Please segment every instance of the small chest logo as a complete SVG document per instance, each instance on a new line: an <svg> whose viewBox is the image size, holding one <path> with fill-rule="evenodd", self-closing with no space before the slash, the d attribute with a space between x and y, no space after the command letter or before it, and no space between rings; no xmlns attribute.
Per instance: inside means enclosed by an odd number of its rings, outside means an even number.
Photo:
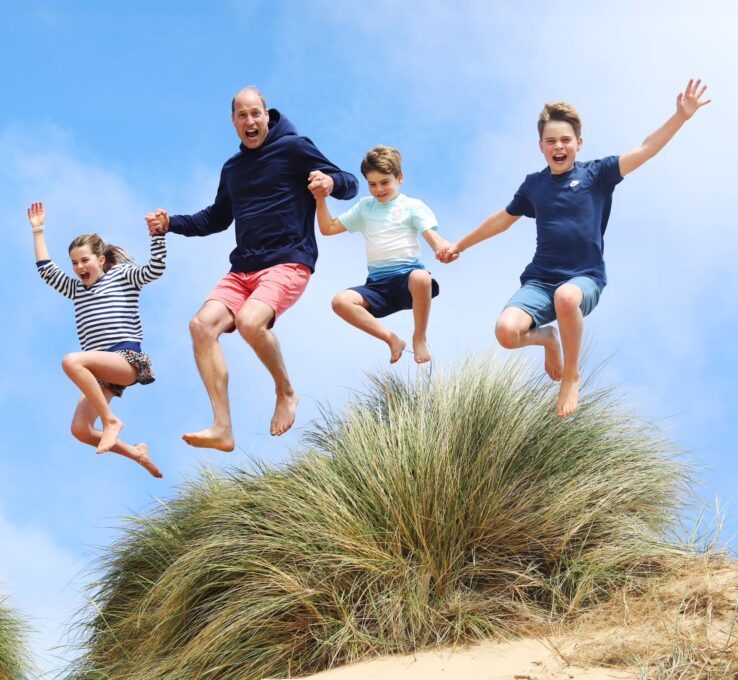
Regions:
<svg viewBox="0 0 738 680"><path fill-rule="evenodd" d="M402 222L404 216L404 212L403 208L399 206L395 206L392 210L390 214L390 219L392 223L397 224Z"/></svg>
<svg viewBox="0 0 738 680"><path fill-rule="evenodd" d="M573 180L572 180L569 186L571 187L569 188L574 188L580 184L581 182L581 180L577 179Z"/></svg>

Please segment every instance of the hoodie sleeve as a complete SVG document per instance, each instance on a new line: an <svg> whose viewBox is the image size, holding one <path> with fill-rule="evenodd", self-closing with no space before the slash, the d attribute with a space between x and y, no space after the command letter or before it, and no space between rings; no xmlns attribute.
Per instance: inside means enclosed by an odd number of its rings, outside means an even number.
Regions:
<svg viewBox="0 0 738 680"><path fill-rule="evenodd" d="M220 180L214 203L208 207L192 215L174 215L170 217L169 231L186 236L205 236L223 231L229 227L233 219L231 200L226 187L225 166L221 172Z"/></svg>
<svg viewBox="0 0 738 680"><path fill-rule="evenodd" d="M300 150L303 166L307 175L314 170L318 170L330 176L334 182L334 187L331 196L337 199L350 199L356 196L359 186L356 177L352 174L341 170L321 153L309 138L300 137Z"/></svg>

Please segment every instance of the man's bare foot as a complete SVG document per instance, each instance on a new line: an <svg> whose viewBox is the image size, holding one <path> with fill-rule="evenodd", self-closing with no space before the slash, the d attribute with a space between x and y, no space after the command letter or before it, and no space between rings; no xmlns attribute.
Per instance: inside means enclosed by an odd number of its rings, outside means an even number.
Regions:
<svg viewBox="0 0 738 680"><path fill-rule="evenodd" d="M577 410L580 384L580 377L578 375L573 378L562 378L559 395L556 408L556 415L560 418L565 418L570 416Z"/></svg>
<svg viewBox="0 0 738 680"><path fill-rule="evenodd" d="M145 443L141 443L133 447L139 452L135 460L149 472L154 478L163 478L163 475L150 458L148 452L148 447Z"/></svg>
<svg viewBox="0 0 738 680"><path fill-rule="evenodd" d="M110 421L103 422L103 430L96 452L99 453L105 453L111 450L115 444L123 428L123 422L114 416Z"/></svg>
<svg viewBox="0 0 738 680"><path fill-rule="evenodd" d="M274 436L279 436L286 432L293 424L295 420L297 407L299 403L299 399L297 395L293 393L290 395L278 395L273 416L270 427L270 433Z"/></svg>
<svg viewBox="0 0 738 680"><path fill-rule="evenodd" d="M406 346L406 343L393 333L392 333L387 343L389 346L391 351L391 355L390 364L396 363L401 357L404 350Z"/></svg>
<svg viewBox="0 0 738 680"><path fill-rule="evenodd" d="M218 429L211 427L199 432L183 434L182 439L191 446L199 448L211 448L225 452L230 452L234 450L235 446L232 430L229 428Z"/></svg>
<svg viewBox="0 0 738 680"><path fill-rule="evenodd" d="M553 326L548 326L540 330L546 333L546 337L544 342L545 356L545 371L553 381L558 381L561 379L563 371L563 364L561 351L561 347L557 330Z"/></svg>
<svg viewBox="0 0 738 680"><path fill-rule="evenodd" d="M425 363L431 361L431 356L427 347L426 339L425 337L419 338L413 337L413 349L415 362L419 364Z"/></svg>

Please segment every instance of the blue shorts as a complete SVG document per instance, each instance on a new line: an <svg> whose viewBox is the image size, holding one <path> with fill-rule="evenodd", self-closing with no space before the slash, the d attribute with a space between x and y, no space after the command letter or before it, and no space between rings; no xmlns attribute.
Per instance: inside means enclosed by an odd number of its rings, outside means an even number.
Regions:
<svg viewBox="0 0 738 680"><path fill-rule="evenodd" d="M409 290L409 277L412 272L375 280L367 280L364 285L348 288L359 293L368 304L370 313L377 318L384 317L401 310L412 309L412 297ZM432 279L431 289L433 298L439 294L439 287L436 281Z"/></svg>
<svg viewBox="0 0 738 680"><path fill-rule="evenodd" d="M538 281L528 281L509 299L504 308L512 307L521 309L533 318L532 328L543 326L555 320L554 294L559 287L566 283L577 286L583 292L583 299L580 306L582 312L585 317L592 312L598 303L602 290L598 283L588 276L578 276L566 281L555 284L551 284Z"/></svg>

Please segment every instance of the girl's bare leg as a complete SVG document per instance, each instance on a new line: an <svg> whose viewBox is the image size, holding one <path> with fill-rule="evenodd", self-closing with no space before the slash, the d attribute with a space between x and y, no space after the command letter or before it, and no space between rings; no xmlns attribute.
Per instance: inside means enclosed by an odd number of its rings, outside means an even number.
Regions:
<svg viewBox="0 0 738 680"><path fill-rule="evenodd" d="M432 359L427 346L426 332L430 313L432 297L432 279L430 273L424 270L415 270L409 275L408 286L413 302L414 329L413 340L413 348L415 360L417 364L426 363Z"/></svg>
<svg viewBox="0 0 738 680"><path fill-rule="evenodd" d="M82 395L74 414L71 429L73 436L83 443L93 446L98 446L103 433L93 426L98 415L86 396ZM119 454L136 462L142 466L153 476L157 478L163 478L162 474L148 455L148 448L146 444L130 445L117 439L109 451ZM108 403L113 395L107 388L101 388Z"/></svg>
<svg viewBox="0 0 738 680"><path fill-rule="evenodd" d="M98 380L120 385L132 385L136 379L136 371L122 356L114 352L94 351L83 351L66 355L62 361L62 368L71 380L77 385L101 420L103 431L96 449L99 454L110 450L118 439L124 423L114 415L103 392Z"/></svg>
<svg viewBox="0 0 738 680"><path fill-rule="evenodd" d="M533 320L529 314L519 308L509 307L504 309L497 322L495 332L498 340L502 346L508 349L514 349L529 346L543 346L545 351L545 369L550 378L556 381L561 380L563 370L561 348L557 331L551 326L546 326L539 328L531 328Z"/></svg>
<svg viewBox="0 0 738 680"><path fill-rule="evenodd" d="M332 302L333 309L337 315L352 325L385 342L389 346L391 353L390 363L396 363L400 358L407 344L388 329L368 311L368 305L360 294L352 290L345 290L336 295Z"/></svg>

